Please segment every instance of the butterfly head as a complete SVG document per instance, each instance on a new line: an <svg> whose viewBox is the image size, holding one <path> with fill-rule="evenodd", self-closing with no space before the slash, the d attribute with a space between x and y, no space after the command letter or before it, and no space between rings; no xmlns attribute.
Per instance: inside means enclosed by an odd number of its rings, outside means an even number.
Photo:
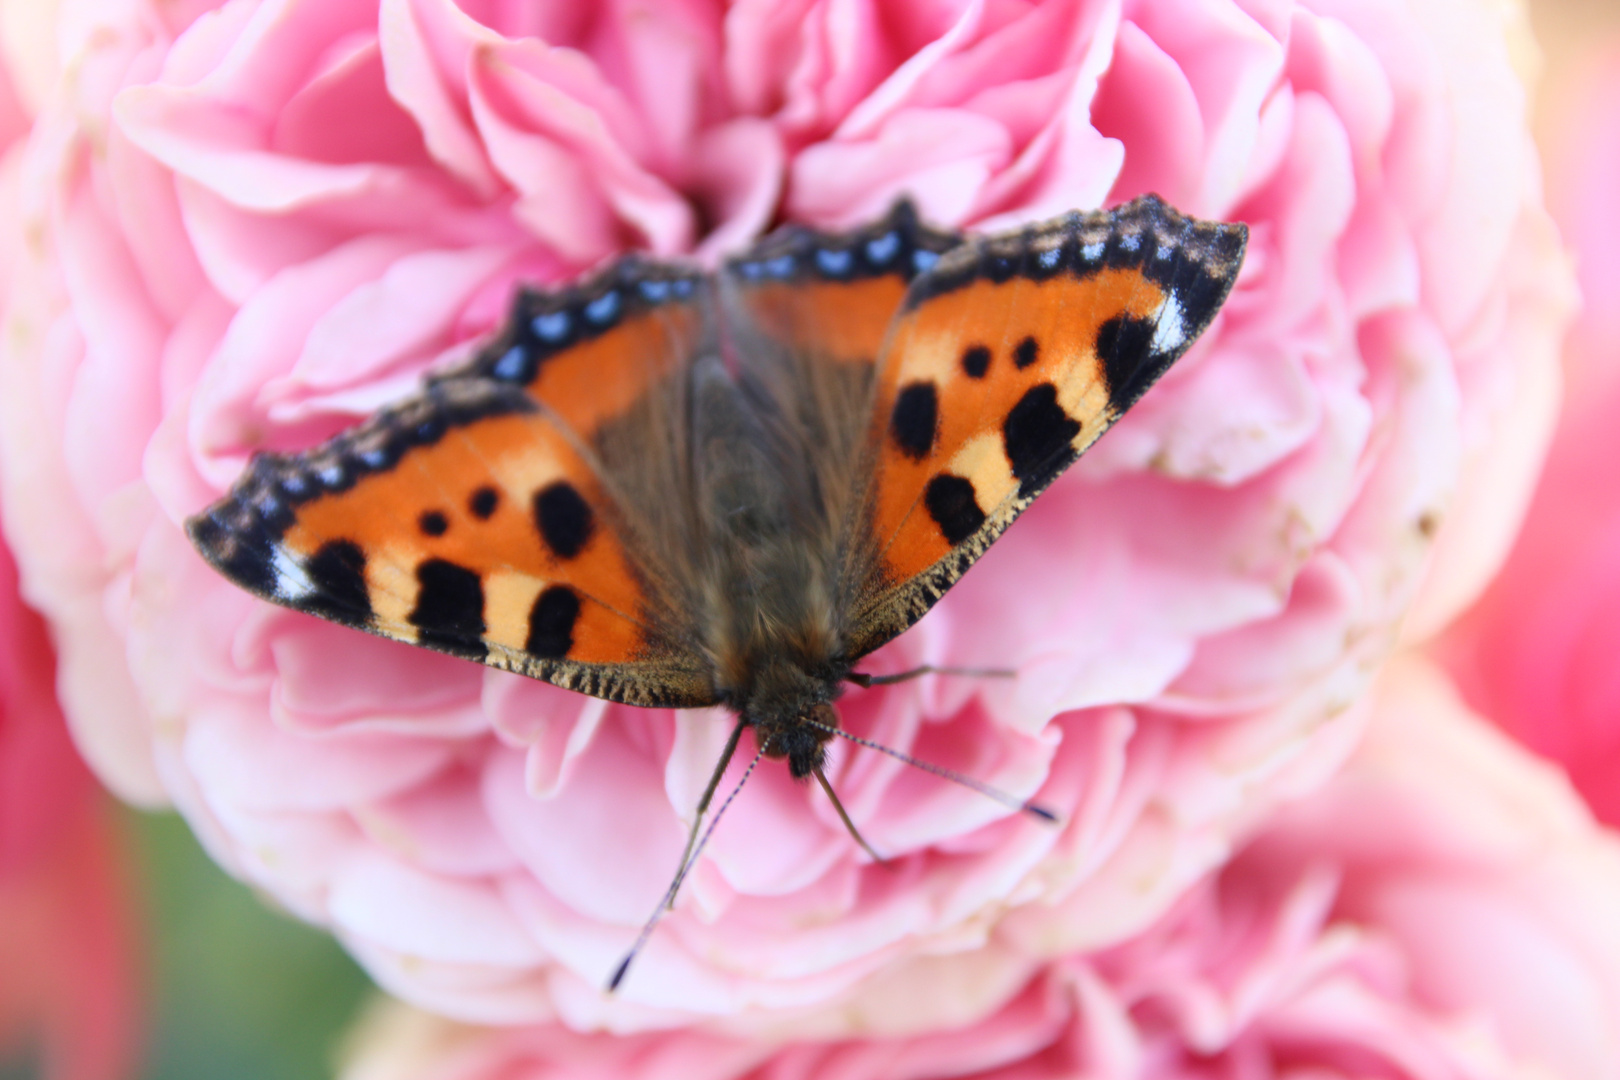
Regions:
<svg viewBox="0 0 1620 1080"><path fill-rule="evenodd" d="M829 703L823 702L810 707L800 716L770 720L753 720L759 747L765 757L787 761L790 773L796 779L805 779L824 766L826 758L825 747L839 723L838 711Z"/></svg>

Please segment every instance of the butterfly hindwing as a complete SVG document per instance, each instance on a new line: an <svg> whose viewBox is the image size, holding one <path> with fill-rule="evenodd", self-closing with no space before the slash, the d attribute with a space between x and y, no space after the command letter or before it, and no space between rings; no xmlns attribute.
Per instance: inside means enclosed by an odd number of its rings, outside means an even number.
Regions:
<svg viewBox="0 0 1620 1080"><path fill-rule="evenodd" d="M912 280L963 241L961 236L923 226L910 202L900 201L885 217L853 231L836 232L786 225L727 262L718 276L719 304L727 334L737 356L739 388L750 401L768 451L781 462L782 482L796 510L795 536L825 567L828 586L849 572L847 534L862 479L859 472L867 432L876 365L891 324Z"/></svg>
<svg viewBox="0 0 1620 1080"><path fill-rule="evenodd" d="M795 225L785 226L726 263L722 277L729 328L752 359L759 343L774 343L780 353L804 363L875 365L892 320L914 278L937 263L941 255L962 243L961 235L934 230L921 223L912 204L901 200L884 218L852 232L828 232Z"/></svg>
<svg viewBox="0 0 1620 1080"><path fill-rule="evenodd" d="M647 565L646 544L616 490L616 476L597 453L597 442L665 387L680 384L704 333L698 276L626 261L576 289L550 294L522 293L503 331L468 367L429 381L422 394L301 455L260 454L227 497L187 524L191 537L205 557L235 582L275 602L350 626L523 673L593 695L642 705L697 706L716 700L705 663L693 652L689 629Z"/></svg>
<svg viewBox="0 0 1620 1080"><path fill-rule="evenodd" d="M1111 211L1069 215L1025 230L971 241L950 252L912 284L896 316L878 372L867 444L869 477L854 543L871 545L865 557L853 556L848 602L855 615L849 655L860 656L895 636L920 618L1034 499L1177 359L1205 328L1233 285L1247 239L1244 226L1207 223L1182 216L1151 195Z"/></svg>

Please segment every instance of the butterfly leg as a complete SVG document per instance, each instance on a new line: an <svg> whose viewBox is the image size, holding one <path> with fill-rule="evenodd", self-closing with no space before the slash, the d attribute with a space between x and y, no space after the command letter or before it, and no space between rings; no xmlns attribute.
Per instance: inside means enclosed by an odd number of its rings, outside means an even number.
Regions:
<svg viewBox="0 0 1620 1080"><path fill-rule="evenodd" d="M724 748L706 788L696 808L683 855L679 864L678 875L685 872L697 841L704 816L715 794L723 774L735 752L746 724L740 717ZM672 893L668 900L669 909L673 909L675 897Z"/></svg>
<svg viewBox="0 0 1620 1080"><path fill-rule="evenodd" d="M914 669L889 675L873 675L857 672L846 675L846 680L864 688L894 684L910 680L930 673L962 676L1011 678L1016 677L1016 671L1008 669L986 669L943 667L931 665L923 665Z"/></svg>
<svg viewBox="0 0 1620 1080"><path fill-rule="evenodd" d="M819 767L813 770L813 774L831 801L844 825L860 846L879 864L887 864L887 860L876 851L862 836L848 815L824 774L823 770Z"/></svg>

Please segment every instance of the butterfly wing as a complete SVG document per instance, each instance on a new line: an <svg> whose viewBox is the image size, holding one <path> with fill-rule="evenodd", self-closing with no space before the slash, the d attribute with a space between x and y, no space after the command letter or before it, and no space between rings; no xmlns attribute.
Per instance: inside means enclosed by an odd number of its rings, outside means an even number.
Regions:
<svg viewBox="0 0 1620 1080"><path fill-rule="evenodd" d="M794 536L828 564L829 604L838 603L830 585L845 573L846 538L861 483L860 474L878 362L888 331L913 279L962 242L960 234L937 231L922 224L910 202L901 201L882 219L855 231L829 232L793 225L783 227L728 262L718 276L719 304L730 350L740 361L736 377L769 452L780 462L780 477L795 511Z"/></svg>
<svg viewBox="0 0 1620 1080"><path fill-rule="evenodd" d="M1108 212L1074 213L1016 233L975 239L949 252L911 284L895 319L877 374L865 454L867 483L851 535L843 602L854 615L848 645L851 659L872 651L920 619L1043 490L1153 384L1205 329L1224 301L1241 265L1247 234L1244 225L1209 223L1182 216L1151 194Z"/></svg>
<svg viewBox="0 0 1620 1080"><path fill-rule="evenodd" d="M711 705L717 698L670 556L688 544L679 431L691 362L712 340L711 302L701 275L628 258L579 287L552 293L522 292L500 334L464 369L429 381L421 394L304 454L259 454L225 498L188 522L187 531L200 552L230 580L270 601L366 631L487 663L610 700L669 707Z"/></svg>

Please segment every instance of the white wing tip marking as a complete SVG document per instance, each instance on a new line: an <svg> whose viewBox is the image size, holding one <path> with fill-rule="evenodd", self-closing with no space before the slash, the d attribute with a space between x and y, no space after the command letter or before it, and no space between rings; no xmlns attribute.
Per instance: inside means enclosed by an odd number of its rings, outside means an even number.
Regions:
<svg viewBox="0 0 1620 1080"><path fill-rule="evenodd" d="M272 552L272 567L275 577L277 597L293 603L304 599L316 592L315 586L301 562L284 547L277 545Z"/></svg>
<svg viewBox="0 0 1620 1080"><path fill-rule="evenodd" d="M1174 292L1167 294L1159 311L1151 344L1152 351L1161 354L1167 353L1179 348L1185 343L1186 337L1182 307Z"/></svg>

